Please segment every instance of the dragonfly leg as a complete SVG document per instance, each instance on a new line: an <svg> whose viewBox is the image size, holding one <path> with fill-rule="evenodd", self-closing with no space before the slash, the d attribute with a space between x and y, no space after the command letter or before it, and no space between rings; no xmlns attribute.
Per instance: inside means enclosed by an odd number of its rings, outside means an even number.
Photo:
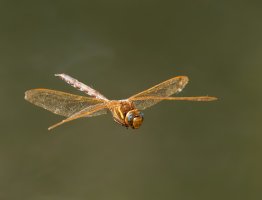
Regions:
<svg viewBox="0 0 262 200"><path fill-rule="evenodd" d="M128 127L128 125L116 118L113 118L115 122L121 125L126 127L127 129Z"/></svg>

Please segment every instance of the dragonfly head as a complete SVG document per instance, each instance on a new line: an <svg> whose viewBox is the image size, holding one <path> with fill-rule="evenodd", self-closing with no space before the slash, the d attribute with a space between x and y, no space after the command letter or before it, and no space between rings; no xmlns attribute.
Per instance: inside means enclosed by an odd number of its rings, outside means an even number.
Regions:
<svg viewBox="0 0 262 200"><path fill-rule="evenodd" d="M125 122L126 124L134 129L137 129L142 125L144 117L144 114L140 111L136 109L132 110L131 110L126 114L125 118Z"/></svg>

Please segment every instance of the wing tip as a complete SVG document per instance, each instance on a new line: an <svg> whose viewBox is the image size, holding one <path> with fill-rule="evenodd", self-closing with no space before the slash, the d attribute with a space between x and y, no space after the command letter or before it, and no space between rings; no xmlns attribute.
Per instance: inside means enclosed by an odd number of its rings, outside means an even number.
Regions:
<svg viewBox="0 0 262 200"><path fill-rule="evenodd" d="M189 80L188 76L179 76L179 77L181 80L182 81L185 83L188 83L189 81Z"/></svg>
<svg viewBox="0 0 262 200"><path fill-rule="evenodd" d="M203 96L199 97L197 101L206 101L206 102L210 101L214 101L218 100L218 97L210 96Z"/></svg>
<svg viewBox="0 0 262 200"><path fill-rule="evenodd" d="M179 76L175 78L179 79L178 80L178 83L177 88L178 86L177 92L181 92L188 83L189 82L189 78L186 76Z"/></svg>
<svg viewBox="0 0 262 200"><path fill-rule="evenodd" d="M211 101L215 101L219 99L218 97L208 96L210 102Z"/></svg>
<svg viewBox="0 0 262 200"><path fill-rule="evenodd" d="M57 73L55 74L54 75L54 76L58 77L69 76L67 74L63 73Z"/></svg>
<svg viewBox="0 0 262 200"><path fill-rule="evenodd" d="M24 99L28 101L31 93L29 89L28 91L26 91L24 95Z"/></svg>
<svg viewBox="0 0 262 200"><path fill-rule="evenodd" d="M57 127L58 126L59 126L66 122L66 120L62 120L62 121L53 125L49 127L48 126L48 131L49 131Z"/></svg>
<svg viewBox="0 0 262 200"><path fill-rule="evenodd" d="M179 82L180 84L185 86L189 81L189 80L188 76L177 76L173 78L175 80Z"/></svg>
<svg viewBox="0 0 262 200"><path fill-rule="evenodd" d="M38 90L42 90L42 88L35 88L37 89L33 89L25 91L25 92L24 96L25 94L24 99L28 101L32 98L31 97L36 93L33 92L36 92Z"/></svg>

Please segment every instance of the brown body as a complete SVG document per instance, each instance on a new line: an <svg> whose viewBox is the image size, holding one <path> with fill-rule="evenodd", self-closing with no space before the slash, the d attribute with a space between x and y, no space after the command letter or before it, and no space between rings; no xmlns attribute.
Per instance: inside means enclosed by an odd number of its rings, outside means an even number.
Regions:
<svg viewBox="0 0 262 200"><path fill-rule="evenodd" d="M113 100L110 104L109 110L111 111L114 121L124 126L128 127L128 124L126 124L125 119L126 116L129 111L135 109L133 103L128 101L123 101L125 100L119 101Z"/></svg>
<svg viewBox="0 0 262 200"><path fill-rule="evenodd" d="M130 97L124 100L110 100L108 99L96 90L65 74L55 74L69 84L92 97L88 97L75 95L59 91L47 89L33 89L25 92L25 99L31 103L57 114L67 117L66 119L48 128L49 130L67 122L83 117L92 117L107 113L107 109L111 111L114 121L126 127L130 127L136 129L142 125L144 117L142 112L140 111L152 106L163 100L175 100L198 101L212 101L218 99L215 97L204 96L194 97L169 97L172 95L182 91L185 86L188 82L188 78L185 76L180 76L172 78L144 91Z"/></svg>
<svg viewBox="0 0 262 200"><path fill-rule="evenodd" d="M141 125L143 121L143 114L137 109L135 107L133 103L133 102L126 100L119 100L121 101L114 100L108 105L111 105L107 108L111 111L114 121L126 127L130 127L134 129L139 128Z"/></svg>

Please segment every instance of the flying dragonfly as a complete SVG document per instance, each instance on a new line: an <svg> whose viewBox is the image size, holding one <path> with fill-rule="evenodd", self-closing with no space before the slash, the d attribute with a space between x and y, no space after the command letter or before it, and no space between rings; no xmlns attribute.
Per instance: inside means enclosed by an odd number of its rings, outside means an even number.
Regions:
<svg viewBox="0 0 262 200"><path fill-rule="evenodd" d="M32 89L25 92L25 100L26 100L35 105L41 107L54 113L55 114L67 117L66 119L49 127L48 131L67 122L84 117L91 117L106 114L109 110L113 117L114 121L123 126L138 129L142 124L144 119L144 115L141 111L154 105L163 100L201 101L213 101L218 99L215 97L207 96L185 97L171 97L171 95L181 92L188 82L189 80L187 76L178 76L165 81L126 99L118 100L110 100L96 90L65 74L54 74L72 86L88 95L90 97L76 95L55 90L38 88L40 89Z"/></svg>

